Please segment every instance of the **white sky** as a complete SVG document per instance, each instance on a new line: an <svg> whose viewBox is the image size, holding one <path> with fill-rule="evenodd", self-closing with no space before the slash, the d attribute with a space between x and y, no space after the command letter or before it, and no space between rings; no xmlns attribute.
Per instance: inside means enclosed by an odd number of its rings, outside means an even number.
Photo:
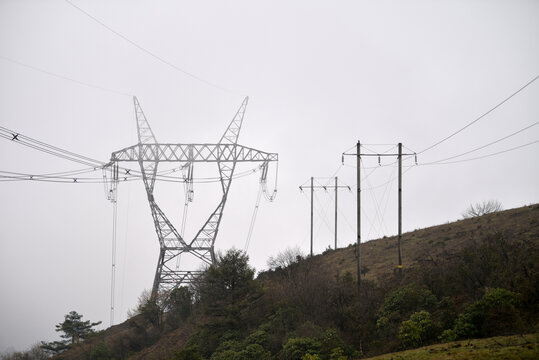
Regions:
<svg viewBox="0 0 539 360"><path fill-rule="evenodd" d="M182 69L230 91L223 91L168 67L102 27L63 0L0 0L0 126L80 154L106 161L112 152L137 143L132 98L115 92L136 94L159 142L217 142L246 94L251 96L239 143L280 155L278 197L273 203L262 203L248 253L255 268L262 270L268 257L291 245L309 251L309 197L297 188L311 177L330 177L336 173L346 185L355 186L354 157L341 166L341 153L353 147L358 140L366 144L402 144L417 153L476 119L539 74L539 1L205 1L71 1L121 34ZM112 211L101 185L22 182L0 182L0 351L10 347L21 350L38 341L58 339L53 327L72 309L89 319L109 324ZM539 144L535 144L518 150L479 160L454 164L414 167L403 176L404 231L456 220L469 203L496 198L507 208L539 202ZM115 322L122 321L142 290L151 287L159 249L142 182L120 183ZM420 164L464 153L539 121L539 80L457 136L418 156ZM396 234L396 181L384 186L395 172L395 166L375 170L364 183L363 240ZM257 174L234 181L216 245L219 249L244 246L258 188ZM84 168L0 138L0 170L36 174ZM333 199L331 193L316 192L315 253L319 253L333 243ZM339 243L344 246L355 241L355 193L339 192ZM219 200L218 187L195 186L195 199L187 234L193 233ZM156 198L178 225L183 201L182 185L157 183ZM539 125L499 143L455 160L495 153L539 139ZM101 90L54 77L14 63L6 58L112 91ZM365 167L377 166L377 159L365 159ZM390 149L386 146L368 146L380 152ZM201 167L200 175L216 169Z"/></svg>

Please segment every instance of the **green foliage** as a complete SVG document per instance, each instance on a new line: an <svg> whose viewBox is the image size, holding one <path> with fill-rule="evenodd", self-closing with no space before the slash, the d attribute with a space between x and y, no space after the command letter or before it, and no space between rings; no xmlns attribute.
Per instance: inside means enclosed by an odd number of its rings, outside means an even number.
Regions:
<svg viewBox="0 0 539 360"><path fill-rule="evenodd" d="M345 360L357 355L351 347L347 346L334 329L329 329L316 338L308 337L294 337L287 340L280 353L280 359L284 360L309 359L332 360Z"/></svg>
<svg viewBox="0 0 539 360"><path fill-rule="evenodd" d="M302 360L321 360L321 357L318 355L312 355L308 353L304 355L303 355L301 359Z"/></svg>
<svg viewBox="0 0 539 360"><path fill-rule="evenodd" d="M111 356L108 347L103 343L99 343L91 353L90 356L90 360L107 360L111 359Z"/></svg>
<svg viewBox="0 0 539 360"><path fill-rule="evenodd" d="M75 311L71 311L70 313L64 316L64 321L56 325L56 331L63 333L59 336L64 340L46 343L42 341L41 348L52 352L57 353L67 350L70 346L86 339L95 333L93 328L101 323L101 321L92 323L89 320L85 321L82 320L83 315L79 314Z"/></svg>
<svg viewBox="0 0 539 360"><path fill-rule="evenodd" d="M268 343L268 335L266 331L260 328L253 332L246 338L245 343L249 345L254 344L261 345L259 346L266 347Z"/></svg>
<svg viewBox="0 0 539 360"><path fill-rule="evenodd" d="M437 338L439 332L439 328L433 320L431 315L429 312L422 310L411 315L410 319L402 322L399 331L399 338L405 348L413 348L422 346Z"/></svg>
<svg viewBox="0 0 539 360"><path fill-rule="evenodd" d="M175 329L187 320L193 310L193 302L194 294L187 286L172 289L168 294L168 298L166 299L165 308L166 314L164 317L164 324L167 330Z"/></svg>
<svg viewBox="0 0 539 360"><path fill-rule="evenodd" d="M375 360L431 360L452 359L495 360L536 360L538 351L537 344L539 340L539 333L530 335L501 337L471 340L433 345L417 349L377 356Z"/></svg>
<svg viewBox="0 0 539 360"><path fill-rule="evenodd" d="M338 334L336 330L332 329L328 329L319 339L321 345L320 354L325 358L329 358L332 353L337 352L342 352L344 356L344 350L345 344Z"/></svg>
<svg viewBox="0 0 539 360"><path fill-rule="evenodd" d="M203 276L202 283L199 290L201 302L206 305L206 309L211 313L215 308L224 304L234 304L253 288L254 269L249 266L248 261L248 257L243 251L235 249L231 249L224 255L219 257L216 264L209 267Z"/></svg>
<svg viewBox="0 0 539 360"><path fill-rule="evenodd" d="M261 345L257 344L251 344L245 345L237 341L232 340L221 343L217 350L213 353L210 359L213 360L256 360L260 359L264 360L268 360L272 359L271 352L265 350Z"/></svg>
<svg viewBox="0 0 539 360"><path fill-rule="evenodd" d="M221 342L216 350L216 353L230 350L231 351L236 352L242 349L242 343L236 340L223 340L225 341L221 341Z"/></svg>
<svg viewBox="0 0 539 360"><path fill-rule="evenodd" d="M401 319L416 311L433 309L437 301L436 296L429 290L424 288L420 288L414 285L410 285L397 289L384 298L384 301L379 311L380 316L384 316L390 319Z"/></svg>
<svg viewBox="0 0 539 360"><path fill-rule="evenodd" d="M309 338L290 338L285 344L280 354L280 360L301 360L303 356L307 354L314 355L318 355L320 351L322 344L315 339Z"/></svg>
<svg viewBox="0 0 539 360"><path fill-rule="evenodd" d="M203 360L202 356L199 352L197 347L195 346L190 346L192 347L187 347L179 351L176 351L173 360Z"/></svg>
<svg viewBox="0 0 539 360"><path fill-rule="evenodd" d="M242 351L239 354L238 360L269 360L273 358L271 354L271 352L265 350L261 345L257 344L250 344Z"/></svg>
<svg viewBox="0 0 539 360"><path fill-rule="evenodd" d="M235 360L239 353L233 350L216 350L212 355L210 359L211 360Z"/></svg>
<svg viewBox="0 0 539 360"><path fill-rule="evenodd" d="M457 340L457 336L454 330L450 329L445 329L439 337L439 341L443 343L446 342L452 342Z"/></svg>
<svg viewBox="0 0 539 360"><path fill-rule="evenodd" d="M519 326L520 318L517 308L519 301L519 294L500 288L488 290L482 298L466 308L464 312L458 316L454 330L457 337L463 339L477 337L484 337L507 332L513 331Z"/></svg>
<svg viewBox="0 0 539 360"><path fill-rule="evenodd" d="M257 313L256 300L262 295L260 285L254 279L254 270L248 265L248 257L243 251L232 249L218 257L217 263L209 267L200 280L198 287L199 304L203 313L207 315L209 320L201 325L196 333L191 336L190 343L198 345L202 355L208 358L219 349L220 357L226 350L218 348L221 344L229 340L238 340L244 338L247 334L248 328ZM233 353L226 356L233 356Z"/></svg>
<svg viewBox="0 0 539 360"><path fill-rule="evenodd" d="M167 321L170 325L171 323L176 322L184 321L188 318L192 311L193 301L193 292L187 287L182 286L174 289L170 292L168 301L167 306L168 313L167 314Z"/></svg>
<svg viewBox="0 0 539 360"><path fill-rule="evenodd" d="M380 340L384 340L385 345L378 344L375 346L385 346L388 351L395 350L401 345L408 347L413 347L426 341L426 335L424 334L422 326L426 325L421 318L427 314L429 321L432 321L431 311L436 309L437 302L437 298L431 291L416 284L411 284L396 288L383 298L383 302L378 311L378 316L376 320L376 334L374 338Z"/></svg>

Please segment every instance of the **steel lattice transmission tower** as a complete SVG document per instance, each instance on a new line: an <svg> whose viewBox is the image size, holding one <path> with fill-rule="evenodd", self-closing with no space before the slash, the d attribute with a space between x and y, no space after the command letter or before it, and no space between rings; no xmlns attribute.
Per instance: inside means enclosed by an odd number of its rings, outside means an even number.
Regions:
<svg viewBox="0 0 539 360"><path fill-rule="evenodd" d="M189 253L208 265L215 263L214 246L237 162L252 162L259 163L262 169L261 182L265 183L269 163L278 161L278 154L265 152L237 144L248 100L247 96L218 143L179 144L165 143L158 143L152 130L136 97L134 97L134 102L138 134L138 144L123 149L112 153L110 164L111 169L117 169L120 162L138 162L146 191L160 247L159 257L152 290L154 293L162 289L168 290L183 285L189 285L199 274L201 270L181 270L174 264L180 255ZM180 234L158 205L154 196L154 189L156 181L158 165L162 162L176 162L182 164L182 168L192 168L194 163L216 163L219 171L222 195L217 206L190 242L186 241ZM188 183L192 184L192 179L187 179Z"/></svg>

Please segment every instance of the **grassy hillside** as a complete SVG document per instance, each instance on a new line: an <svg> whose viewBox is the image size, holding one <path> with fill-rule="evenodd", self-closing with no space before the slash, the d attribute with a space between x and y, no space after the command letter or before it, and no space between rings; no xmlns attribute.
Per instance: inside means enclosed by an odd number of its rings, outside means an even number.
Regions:
<svg viewBox="0 0 539 360"><path fill-rule="evenodd" d="M539 334L498 337L483 339L477 339L434 345L417 349L394 353L369 358L366 360L444 360L448 359L459 360L512 360L533 360L539 358Z"/></svg>
<svg viewBox="0 0 539 360"><path fill-rule="evenodd" d="M180 321L173 310L159 322L148 308L139 315L119 325L114 326L68 351L58 355L56 359L173 359L176 352L184 350L184 354L198 353L209 359L300 359L299 353L318 354L320 359L365 357L454 339L537 332L537 319L539 315L539 205L538 204L404 233L402 247L404 270L402 279L397 272L397 238L389 237L362 244L362 294L358 301L356 281L357 266L354 245L308 258L289 262L287 267L275 268L260 274L257 280L246 276L233 292L203 279L196 290L196 299L188 317ZM474 343L479 359L485 351L496 351L491 342ZM456 343L454 353L464 353L464 342ZM432 355L444 346L420 350ZM399 353L394 359L409 355ZM213 275L218 274L218 265Z"/></svg>
<svg viewBox="0 0 539 360"><path fill-rule="evenodd" d="M402 235L402 258L404 270L421 266L424 262L448 253L453 253L486 235L498 232L502 233L511 238L522 238L539 241L539 204L490 214L480 217L465 219L450 223L416 230ZM395 272L398 264L397 235L367 242L361 245L362 263L362 271L366 271L365 279L377 280ZM323 255L315 256L320 265L330 269L339 269L344 273L348 271L355 275L357 271L354 245L349 247L328 252Z"/></svg>

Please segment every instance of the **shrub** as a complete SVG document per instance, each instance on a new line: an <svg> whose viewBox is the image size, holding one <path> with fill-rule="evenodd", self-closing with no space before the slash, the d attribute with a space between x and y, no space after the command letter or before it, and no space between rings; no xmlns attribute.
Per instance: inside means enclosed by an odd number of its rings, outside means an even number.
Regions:
<svg viewBox="0 0 539 360"><path fill-rule="evenodd" d="M108 348L107 347L104 343L99 343L93 351L91 352L90 356L90 360L107 360L111 359L110 353Z"/></svg>
<svg viewBox="0 0 539 360"><path fill-rule="evenodd" d="M430 310L435 306L437 299L435 295L429 290L410 285L405 287L400 288L394 291L385 297L382 305L379 311L380 317L386 317L390 320L396 319L399 320L414 312L421 310Z"/></svg>
<svg viewBox="0 0 539 360"><path fill-rule="evenodd" d="M450 329L447 329L442 332L442 333L438 338L439 341L444 342L452 342L457 340L457 336L454 330Z"/></svg>
<svg viewBox="0 0 539 360"><path fill-rule="evenodd" d="M517 308L519 301L519 294L500 288L495 288L487 291L482 298L466 308L464 312L457 318L454 330L458 338L462 338L483 337L497 335L502 335L516 330L520 322L520 317Z"/></svg>
<svg viewBox="0 0 539 360"><path fill-rule="evenodd" d="M190 346L192 347L188 347L176 352L174 358L172 359L177 360L203 360L202 356L199 352L197 347L195 346Z"/></svg>
<svg viewBox="0 0 539 360"><path fill-rule="evenodd" d="M399 332L399 338L405 348L415 348L424 345L437 338L439 332L439 328L435 322L433 321L430 313L426 311L420 311L411 315L409 320L402 322Z"/></svg>
<svg viewBox="0 0 539 360"><path fill-rule="evenodd" d="M490 213L497 212L503 210L503 206L499 201L495 200L490 200L472 204L462 213L463 218L471 218L485 215Z"/></svg>
<svg viewBox="0 0 539 360"><path fill-rule="evenodd" d="M283 360L301 360L303 356L307 354L314 355L318 355L320 351L321 346L320 342L314 339L310 338L290 338L283 347L280 354L280 358Z"/></svg>

